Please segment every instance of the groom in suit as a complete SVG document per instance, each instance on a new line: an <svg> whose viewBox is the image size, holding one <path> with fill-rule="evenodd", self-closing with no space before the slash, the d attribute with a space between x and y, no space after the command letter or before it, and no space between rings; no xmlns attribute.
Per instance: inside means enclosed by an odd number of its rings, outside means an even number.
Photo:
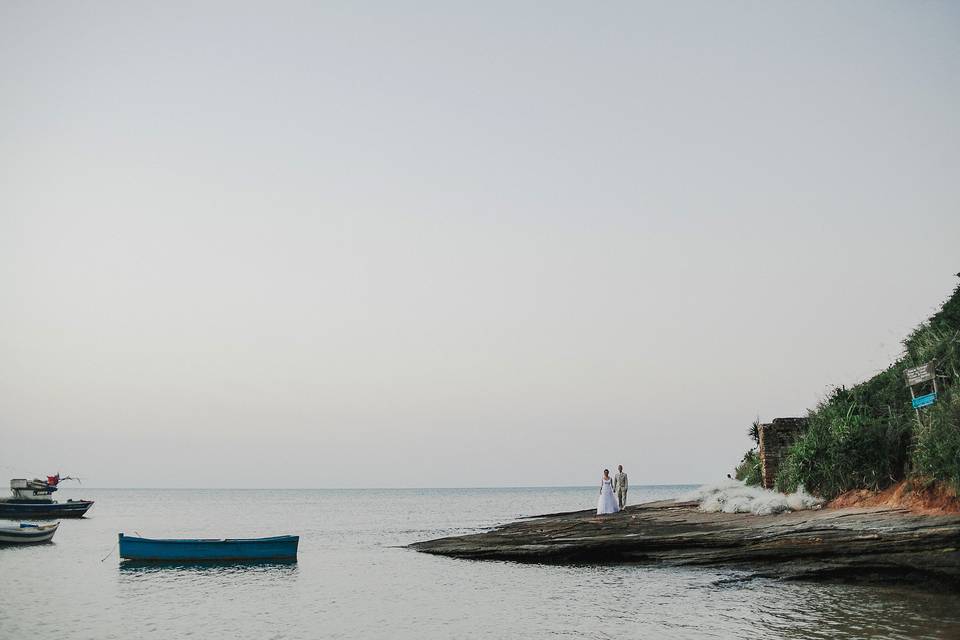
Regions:
<svg viewBox="0 0 960 640"><path fill-rule="evenodd" d="M628 481L627 474L623 472L623 468L622 465L618 465L618 472L614 479L614 490L618 498L619 506L621 510L625 507L628 487Z"/></svg>

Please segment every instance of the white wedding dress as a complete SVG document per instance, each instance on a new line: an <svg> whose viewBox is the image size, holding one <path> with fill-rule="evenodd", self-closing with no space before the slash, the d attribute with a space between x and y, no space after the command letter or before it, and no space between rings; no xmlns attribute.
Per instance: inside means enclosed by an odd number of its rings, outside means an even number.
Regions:
<svg viewBox="0 0 960 640"><path fill-rule="evenodd" d="M613 489L612 479L603 479L597 507L597 515L617 513L619 510L618 501Z"/></svg>

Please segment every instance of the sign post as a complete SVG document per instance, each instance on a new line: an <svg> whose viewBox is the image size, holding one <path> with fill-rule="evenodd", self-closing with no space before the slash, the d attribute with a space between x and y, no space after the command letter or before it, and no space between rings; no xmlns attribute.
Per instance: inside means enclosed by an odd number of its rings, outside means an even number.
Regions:
<svg viewBox="0 0 960 640"><path fill-rule="evenodd" d="M936 401L938 391L936 382L935 363L932 361L920 366L905 370L904 374L906 382L911 394L911 400L912 406L917 413L917 417L919 422L919 409L930 406ZM915 388L924 384L926 393L917 396ZM925 383L932 383L932 392L930 386Z"/></svg>

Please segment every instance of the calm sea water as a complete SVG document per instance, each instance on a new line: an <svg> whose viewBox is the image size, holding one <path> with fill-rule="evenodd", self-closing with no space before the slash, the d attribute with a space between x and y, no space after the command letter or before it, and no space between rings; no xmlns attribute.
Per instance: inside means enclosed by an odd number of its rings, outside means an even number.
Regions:
<svg viewBox="0 0 960 640"><path fill-rule="evenodd" d="M960 598L951 594L919 593L910 590L747 580L734 571L650 568L634 566L554 566L458 560L429 556L400 548L410 542L448 535L478 531L525 515L588 508L595 504L596 489L586 488L392 490L64 490L63 498L84 496L98 501L85 520L64 520L53 544L0 550L0 638L42 637L57 638L530 638L960 638ZM299 562L293 565L189 568L121 567L114 547L118 531L149 536L238 537L293 533L301 535ZM690 488L682 486L632 487L631 503L674 496Z"/></svg>

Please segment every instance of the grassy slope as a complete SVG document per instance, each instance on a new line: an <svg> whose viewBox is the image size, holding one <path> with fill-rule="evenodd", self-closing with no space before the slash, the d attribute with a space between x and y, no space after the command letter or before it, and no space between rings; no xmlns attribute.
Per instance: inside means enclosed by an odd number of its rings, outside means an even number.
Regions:
<svg viewBox="0 0 960 640"><path fill-rule="evenodd" d="M901 358L887 369L868 380L851 388L838 388L809 414L810 428L792 448L778 475L777 485L780 490L791 491L801 484L809 491L830 498L850 489L882 489L906 477L945 482L960 490L960 392L956 383L960 377L960 288L957 288L939 311L904 341L905 352ZM920 422L910 404L910 394L904 383L903 369L920 365L935 360L940 391L938 403L921 411Z"/></svg>

